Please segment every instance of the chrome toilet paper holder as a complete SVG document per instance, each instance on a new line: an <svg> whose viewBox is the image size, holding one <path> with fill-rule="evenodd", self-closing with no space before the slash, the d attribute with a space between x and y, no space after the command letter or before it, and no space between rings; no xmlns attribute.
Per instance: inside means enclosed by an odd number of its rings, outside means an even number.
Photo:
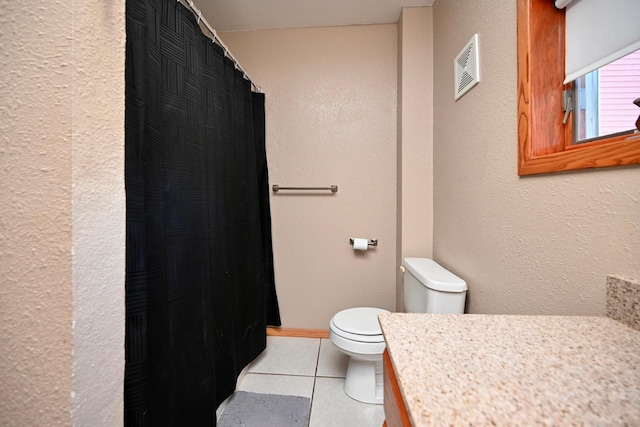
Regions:
<svg viewBox="0 0 640 427"><path fill-rule="evenodd" d="M378 239L369 239L368 243L368 246L378 246ZM352 247L354 243L354 238L350 238L349 241L349 243Z"/></svg>

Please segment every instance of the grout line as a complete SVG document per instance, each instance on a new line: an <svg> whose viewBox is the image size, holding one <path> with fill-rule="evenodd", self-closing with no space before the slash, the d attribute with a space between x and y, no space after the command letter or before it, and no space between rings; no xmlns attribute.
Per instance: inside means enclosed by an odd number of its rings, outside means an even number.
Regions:
<svg viewBox="0 0 640 427"><path fill-rule="evenodd" d="M315 389L317 382L317 375L320 355L322 344L322 340L323 339L319 338L318 346L318 350L316 360L316 365L313 380L312 394L311 395L309 411L309 420L308 427L310 426L311 420L311 416L313 408L315 393Z"/></svg>
<svg viewBox="0 0 640 427"><path fill-rule="evenodd" d="M316 376L314 375L297 374L289 373L282 373L262 372L248 372L248 374L260 375L279 376L304 377L302 378L313 378Z"/></svg>
<svg viewBox="0 0 640 427"><path fill-rule="evenodd" d="M321 351L322 343L322 338L318 339L318 350L316 358L316 365L314 373L314 377L317 376L319 361Z"/></svg>

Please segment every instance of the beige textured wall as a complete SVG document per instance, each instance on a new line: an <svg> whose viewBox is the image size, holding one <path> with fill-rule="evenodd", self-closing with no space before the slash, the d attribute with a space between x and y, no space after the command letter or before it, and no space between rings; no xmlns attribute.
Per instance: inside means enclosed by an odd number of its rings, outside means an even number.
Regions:
<svg viewBox="0 0 640 427"><path fill-rule="evenodd" d="M338 310L356 306L375 306L393 310L395 306L396 142L396 89L397 25L380 25L224 33L222 38L249 74L266 94L267 136L270 182L284 186L339 186L339 193L310 195L272 194L271 200L276 282L284 327L328 329L328 321ZM363 253L355 253L348 244L349 237L378 238L380 246Z"/></svg>
<svg viewBox="0 0 640 427"><path fill-rule="evenodd" d="M93 1L73 2L54 1L40 7L22 2L4 1L0 10L0 116L1 159L0 178L0 333L0 424L9 426L100 425L122 425L124 250L123 126L124 2ZM108 305L108 310L95 310Z"/></svg>
<svg viewBox="0 0 640 427"><path fill-rule="evenodd" d="M125 53L125 1L82 0L74 2L73 53L73 104L71 110L73 121L72 175L73 189L72 203L73 233L73 317L74 321L73 362L73 424L79 426L117 426L123 424L124 338L125 221L124 164L124 75Z"/></svg>
<svg viewBox="0 0 640 427"><path fill-rule="evenodd" d="M475 313L493 313L605 315L606 274L614 273L640 278L640 167L629 167L517 178L517 132L516 3L499 0L448 0L435 2L434 11L434 258L469 282L469 311ZM456 103L453 98L453 60L475 32L479 34L481 82Z"/></svg>
<svg viewBox="0 0 640 427"><path fill-rule="evenodd" d="M0 10L0 48L2 52L0 77L0 163L0 200L0 331L0 424L9 426L70 425L71 416L72 332L72 297L71 144L72 124L70 112L72 71L69 65L72 57L71 22L72 7L67 1L52 2L52 7L45 12L24 2L4 1Z"/></svg>
<svg viewBox="0 0 640 427"><path fill-rule="evenodd" d="M398 186L397 195L398 199L397 256L396 264L399 268L404 257L432 257L433 231L433 9L429 7L411 7L403 9L398 26L398 143ZM403 296L403 274L396 268L396 310L404 311Z"/></svg>

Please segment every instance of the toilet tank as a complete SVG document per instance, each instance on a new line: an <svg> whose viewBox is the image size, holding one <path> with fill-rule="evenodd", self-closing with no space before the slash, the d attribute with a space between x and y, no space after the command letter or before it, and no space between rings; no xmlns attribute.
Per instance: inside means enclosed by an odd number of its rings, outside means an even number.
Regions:
<svg viewBox="0 0 640 427"><path fill-rule="evenodd" d="M411 313L463 313L466 299L467 285L465 281L428 258L405 258L403 263L405 268L404 279L404 301L405 311Z"/></svg>

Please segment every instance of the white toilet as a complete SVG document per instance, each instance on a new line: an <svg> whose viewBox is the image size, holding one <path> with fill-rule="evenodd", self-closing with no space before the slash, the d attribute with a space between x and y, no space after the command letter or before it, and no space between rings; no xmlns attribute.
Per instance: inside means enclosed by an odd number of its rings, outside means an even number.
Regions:
<svg viewBox="0 0 640 427"><path fill-rule="evenodd" d="M338 349L350 357L344 388L345 393L353 399L366 403L379 404L383 403L382 355L386 345L378 321L378 314L389 312L383 309L367 307L358 307L340 311L330 320L330 340ZM467 288L466 282L430 259L424 258L404 258L405 271L403 283L404 291L404 305L407 312L428 313L464 313Z"/></svg>

